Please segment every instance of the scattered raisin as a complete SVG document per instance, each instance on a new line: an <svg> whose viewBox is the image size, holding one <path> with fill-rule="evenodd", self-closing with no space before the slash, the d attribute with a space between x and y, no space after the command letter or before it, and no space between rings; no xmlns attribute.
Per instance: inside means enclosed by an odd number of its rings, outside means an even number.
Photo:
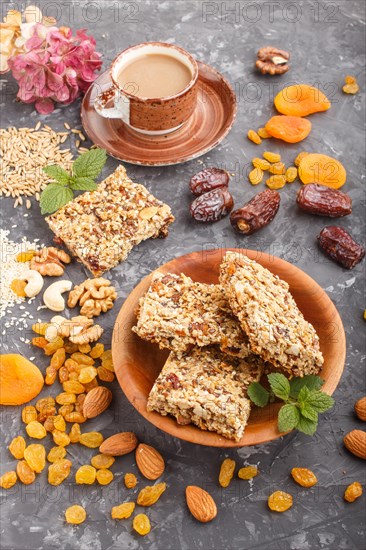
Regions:
<svg viewBox="0 0 366 550"><path fill-rule="evenodd" d="M37 411L35 407L33 406L25 406L22 410L22 418L23 422L27 424L37 419Z"/></svg>
<svg viewBox="0 0 366 550"><path fill-rule="evenodd" d="M81 434L79 443L83 445L90 448L95 448L99 447L102 443L103 441L103 437L101 433L97 432L89 432Z"/></svg>
<svg viewBox="0 0 366 550"><path fill-rule="evenodd" d="M15 458L19 460L24 458L24 451L26 447L26 443L23 437L21 436L16 436L11 442L8 447L10 452L13 456Z"/></svg>
<svg viewBox="0 0 366 550"><path fill-rule="evenodd" d="M258 134L260 138L265 139L271 138L271 136L267 131L265 127L261 127L257 130L257 134Z"/></svg>
<svg viewBox="0 0 366 550"><path fill-rule="evenodd" d="M66 459L60 459L55 462L49 466L48 471L48 483L55 486L59 485L69 476L72 464L70 460Z"/></svg>
<svg viewBox="0 0 366 550"><path fill-rule="evenodd" d="M32 444L27 446L24 452L24 458L28 465L34 472L39 473L43 470L46 464L46 454L45 447L40 444Z"/></svg>
<svg viewBox="0 0 366 550"><path fill-rule="evenodd" d="M96 478L97 482L101 485L107 485L113 481L114 475L109 469L103 468L102 469L98 469L96 473Z"/></svg>
<svg viewBox="0 0 366 550"><path fill-rule="evenodd" d="M46 437L47 433L44 427L40 422L36 421L32 421L26 425L26 431L30 438L42 439Z"/></svg>
<svg viewBox="0 0 366 550"><path fill-rule="evenodd" d="M265 151L263 154L263 158L267 160L268 162L272 163L276 163L281 161L281 156L282 155L271 152Z"/></svg>
<svg viewBox="0 0 366 550"><path fill-rule="evenodd" d="M255 168L249 173L248 178L249 180L252 185L256 185L260 183L263 179L264 174L261 168Z"/></svg>
<svg viewBox="0 0 366 550"><path fill-rule="evenodd" d="M196 221L205 222L214 222L219 220L228 214L232 210L234 203L231 195L227 188L220 188L213 191L208 192L196 198L192 203L190 209L191 215Z"/></svg>
<svg viewBox="0 0 366 550"><path fill-rule="evenodd" d="M69 433L70 442L73 443L78 443L80 440L81 432L79 423L74 423L71 428L71 429ZM72 413L70 414L74 414L76 413Z"/></svg>
<svg viewBox="0 0 366 550"><path fill-rule="evenodd" d="M345 491L344 495L344 499L348 502L353 502L362 495L363 491L362 486L359 482L354 482L348 486Z"/></svg>
<svg viewBox="0 0 366 550"><path fill-rule="evenodd" d="M88 465L82 465L77 471L75 475L75 480L77 484L92 484L95 482L97 470L92 466Z"/></svg>
<svg viewBox="0 0 366 550"><path fill-rule="evenodd" d="M228 487L233 477L235 469L236 464L234 460L227 458L222 462L219 475L219 482L220 486L224 488Z"/></svg>
<svg viewBox="0 0 366 550"><path fill-rule="evenodd" d="M63 432L56 429L52 432L52 435L54 443L58 446L66 446L70 444L70 439L68 435L64 432Z"/></svg>
<svg viewBox="0 0 366 550"><path fill-rule="evenodd" d="M90 357L94 358L92 359L100 358L104 352L104 344L100 343L96 343L98 344L95 344L89 353Z"/></svg>
<svg viewBox="0 0 366 550"><path fill-rule="evenodd" d="M111 511L111 515L112 519L125 519L129 518L132 514L135 508L135 503L133 502L126 502L116 506L114 506Z"/></svg>
<svg viewBox="0 0 366 550"><path fill-rule="evenodd" d="M254 143L258 145L262 143L262 140L258 133L251 129L250 129L247 134L248 139L250 140Z"/></svg>
<svg viewBox="0 0 366 550"><path fill-rule="evenodd" d="M134 517L133 522L133 529L139 534L143 536L149 533L151 529L151 526L149 518L144 514L139 514Z"/></svg>
<svg viewBox="0 0 366 550"><path fill-rule="evenodd" d="M115 458L112 456L104 454L99 454L92 457L91 462L92 466L96 468L97 469L103 469L110 468L113 464L115 462Z"/></svg>
<svg viewBox="0 0 366 550"><path fill-rule="evenodd" d="M318 237L318 241L320 246L329 257L347 269L352 269L365 257L365 250L363 246L357 243L347 231L340 227L336 226L328 226L321 231Z"/></svg>
<svg viewBox="0 0 366 550"><path fill-rule="evenodd" d="M282 162L277 162L275 163L270 165L269 169L269 172L275 175L284 175L286 171L286 168L284 163Z"/></svg>
<svg viewBox="0 0 366 550"><path fill-rule="evenodd" d="M280 189L284 187L286 183L286 177L283 175L274 175L272 176L266 180L266 184L269 189L275 190Z"/></svg>
<svg viewBox="0 0 366 550"><path fill-rule="evenodd" d="M16 483L17 479L17 475L15 471L9 471L5 473L0 477L0 487L4 489L8 489L12 487Z"/></svg>
<svg viewBox="0 0 366 550"><path fill-rule="evenodd" d="M97 375L97 369L92 366L88 366L81 369L80 372L78 379L81 384L86 384L92 382Z"/></svg>
<svg viewBox="0 0 366 550"><path fill-rule="evenodd" d="M297 169L295 166L291 166L287 168L286 173L286 182L289 183L293 183L297 177L298 173L297 174Z"/></svg>
<svg viewBox="0 0 366 550"><path fill-rule="evenodd" d="M76 525L80 524L84 522L86 518L86 512L84 508L78 505L74 505L70 507L65 511L65 518L67 523L72 524L76 524Z"/></svg>
<svg viewBox="0 0 366 550"><path fill-rule="evenodd" d="M300 209L312 214L335 218L336 217L342 217L352 213L352 199L346 194L338 190L321 185L315 184L307 184L299 189L297 195L297 204Z"/></svg>
<svg viewBox="0 0 366 550"><path fill-rule="evenodd" d="M18 478L23 484L28 485L34 482L36 476L35 475L34 471L30 468L28 464L25 460L22 460L17 463L16 471Z"/></svg>
<svg viewBox="0 0 366 550"><path fill-rule="evenodd" d="M230 220L233 227L240 232L246 234L251 234L269 224L275 216L278 210L280 203L280 195L276 191L270 190L265 190L256 195L241 208L232 212L230 216Z"/></svg>
<svg viewBox="0 0 366 550"><path fill-rule="evenodd" d="M270 164L267 160L259 158L260 157L256 157L252 159L252 163L255 168L259 168L264 171L268 170L270 166Z"/></svg>
<svg viewBox="0 0 366 550"><path fill-rule="evenodd" d="M269 508L273 511L279 512L283 512L287 510L291 507L293 503L293 499L291 495L282 491L277 491L269 496L268 500L268 504Z"/></svg>
<svg viewBox="0 0 366 550"><path fill-rule="evenodd" d="M66 456L67 452L65 448L60 446L55 446L50 449L50 450L47 456L47 460L52 463L56 462L63 459Z"/></svg>
<svg viewBox="0 0 366 550"><path fill-rule="evenodd" d="M201 171L194 175L190 180L189 186L191 191L194 195L199 196L206 192L211 191L215 189L224 187L228 187L229 183L229 175L224 169L214 168L208 168Z"/></svg>
<svg viewBox="0 0 366 550"><path fill-rule="evenodd" d="M291 470L291 474L295 482L302 486L303 487L310 487L314 486L317 482L317 478L314 473L310 470L306 468L294 468Z"/></svg>
<svg viewBox="0 0 366 550"><path fill-rule="evenodd" d="M137 480L136 476L132 473L126 473L124 477L124 482L127 489L129 489L134 488L137 484Z"/></svg>
<svg viewBox="0 0 366 550"><path fill-rule="evenodd" d="M139 494L137 498L137 504L141 506L150 506L154 504L158 501L160 497L166 489L166 483L162 482L152 486L147 486L142 489Z"/></svg>
<svg viewBox="0 0 366 550"><path fill-rule="evenodd" d="M249 480L258 475L258 470L257 466L251 465L239 469L238 473L238 477L241 479L245 480Z"/></svg>

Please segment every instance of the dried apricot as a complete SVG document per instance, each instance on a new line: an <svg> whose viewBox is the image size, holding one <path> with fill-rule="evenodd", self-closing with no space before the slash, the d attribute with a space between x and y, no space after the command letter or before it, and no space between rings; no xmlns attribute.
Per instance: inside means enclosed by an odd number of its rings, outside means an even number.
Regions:
<svg viewBox="0 0 366 550"><path fill-rule="evenodd" d="M103 437L101 433L97 432L93 431L95 432L89 432L81 434L80 439L80 444L90 448L95 448L99 447L102 443L104 438Z"/></svg>
<svg viewBox="0 0 366 550"><path fill-rule="evenodd" d="M8 448L13 457L19 460L24 458L24 451L26 447L26 443L23 437L21 436L17 436L10 443Z"/></svg>
<svg viewBox="0 0 366 550"><path fill-rule="evenodd" d="M124 482L127 489L129 489L134 488L137 484L137 480L136 476L132 473L126 473L124 477Z"/></svg>
<svg viewBox="0 0 366 550"><path fill-rule="evenodd" d="M310 154L306 151L301 151L297 156L294 161L295 166L298 168L302 160L302 159L306 156Z"/></svg>
<svg viewBox="0 0 366 550"><path fill-rule="evenodd" d="M50 449L50 450L47 456L47 460L52 463L56 462L63 459L66 456L67 452L65 448L61 446L55 446Z"/></svg>
<svg viewBox="0 0 366 550"><path fill-rule="evenodd" d="M126 502L116 506L114 506L111 511L111 515L112 519L125 519L129 518L132 514L135 508L135 503L133 502Z"/></svg>
<svg viewBox="0 0 366 550"><path fill-rule="evenodd" d="M70 444L70 439L68 435L64 432L55 429L52 433L53 440L56 445L59 446L66 446Z"/></svg>
<svg viewBox="0 0 366 550"><path fill-rule="evenodd" d="M96 468L97 469L103 469L110 468L113 464L115 462L115 458L112 456L104 454L99 454L92 457L91 462L92 466Z"/></svg>
<svg viewBox="0 0 366 550"><path fill-rule="evenodd" d="M93 359L100 358L104 352L104 346L102 343L98 343L94 345L89 354Z"/></svg>
<svg viewBox="0 0 366 550"><path fill-rule="evenodd" d="M266 180L266 186L273 190L277 190L282 188L285 186L286 182L286 177L283 175L274 175L272 176Z"/></svg>
<svg viewBox="0 0 366 550"><path fill-rule="evenodd" d="M19 354L5 354L0 356L0 405L19 405L28 402L38 395L42 389L44 384L43 376L38 367Z"/></svg>
<svg viewBox="0 0 366 550"><path fill-rule="evenodd" d="M255 168L249 173L248 178L249 180L252 185L256 185L260 183L263 179L264 174L261 168Z"/></svg>
<svg viewBox="0 0 366 550"><path fill-rule="evenodd" d="M304 118L296 116L277 115L271 118L266 124L266 129L271 136L289 143L296 143L302 141L309 135L312 126L310 121Z"/></svg>
<svg viewBox="0 0 366 550"><path fill-rule="evenodd" d="M260 127L257 131L257 135L258 134L260 138L265 139L267 139L271 137L270 135L264 127Z"/></svg>
<svg viewBox="0 0 366 550"><path fill-rule="evenodd" d="M147 534L151 531L151 526L149 518L144 514L139 514L134 517L133 522L133 528L136 532L142 536L146 535Z"/></svg>
<svg viewBox="0 0 366 550"><path fill-rule="evenodd" d="M40 422L36 421L33 421L26 425L26 431L30 438L43 439L47 434L46 430L44 427Z"/></svg>
<svg viewBox="0 0 366 550"><path fill-rule="evenodd" d="M142 489L139 494L137 498L137 504L143 506L150 506L157 502L162 494L166 489L166 483L162 482L157 484L153 486L147 486Z"/></svg>
<svg viewBox="0 0 366 550"><path fill-rule="evenodd" d="M16 471L18 478L23 484L28 485L34 482L35 480L35 472L30 468L28 464L25 460L22 460L17 463Z"/></svg>
<svg viewBox="0 0 366 550"><path fill-rule="evenodd" d="M274 100L274 104L278 112L284 115L289 115L301 117L304 117L314 113L328 110L331 106L331 104L327 97L318 89L306 84L299 84L286 87L277 94Z"/></svg>
<svg viewBox="0 0 366 550"><path fill-rule="evenodd" d="M97 470L96 477L97 482L101 485L107 485L113 481L114 475L109 469L103 468Z"/></svg>
<svg viewBox="0 0 366 550"><path fill-rule="evenodd" d="M344 495L344 499L348 502L353 502L362 495L363 491L362 486L359 482L354 482L348 486L345 491Z"/></svg>
<svg viewBox="0 0 366 550"><path fill-rule="evenodd" d="M16 483L17 479L17 475L15 471L9 471L5 473L0 477L0 487L4 489L8 489L12 487Z"/></svg>
<svg viewBox="0 0 366 550"><path fill-rule="evenodd" d="M219 482L220 486L225 488L228 487L233 477L235 469L236 464L234 460L227 458L222 462L219 475Z"/></svg>
<svg viewBox="0 0 366 550"><path fill-rule="evenodd" d="M11 282L10 287L14 294L19 297L26 297L25 288L27 286L27 282L23 280L15 279Z"/></svg>
<svg viewBox="0 0 366 550"><path fill-rule="evenodd" d="M82 465L77 471L75 475L75 480L77 484L92 484L95 482L97 470L92 466L88 465Z"/></svg>
<svg viewBox="0 0 366 550"><path fill-rule="evenodd" d="M24 458L28 465L34 472L39 473L43 470L46 464L46 454L44 446L40 444L32 444L27 446L24 452Z"/></svg>
<svg viewBox="0 0 366 550"><path fill-rule="evenodd" d="M273 511L279 512L283 512L287 510L291 507L293 503L293 499L291 495L282 491L277 491L269 496L268 500L268 504L269 508Z"/></svg>
<svg viewBox="0 0 366 550"><path fill-rule="evenodd" d="M297 169L295 166L291 166L287 168L286 173L286 181L287 183L291 183L294 182L297 177Z"/></svg>
<svg viewBox="0 0 366 550"><path fill-rule="evenodd" d="M250 129L247 134L248 139L252 141L253 143L257 144L261 144L262 142L262 140L258 134L254 130Z"/></svg>
<svg viewBox="0 0 366 550"><path fill-rule="evenodd" d="M67 523L72 524L78 525L84 522L86 518L86 513L85 509L81 506L77 505L74 505L70 507L65 511L65 518Z"/></svg>
<svg viewBox="0 0 366 550"><path fill-rule="evenodd" d="M266 150L263 154L263 158L269 162L270 163L276 163L281 161L281 155L279 154L267 151Z"/></svg>
<svg viewBox="0 0 366 550"><path fill-rule="evenodd" d="M317 482L317 478L314 473L310 470L306 468L294 468L291 470L291 474L295 482L302 486L303 487L310 487L314 486Z"/></svg>
<svg viewBox="0 0 366 550"><path fill-rule="evenodd" d="M88 366L81 369L79 374L78 379L80 383L85 384L92 382L97 375L97 370L96 368L92 366Z"/></svg>
<svg viewBox="0 0 366 550"><path fill-rule="evenodd" d="M252 163L255 168L259 168L264 171L269 169L270 164L267 160L259 158L260 157L256 157L252 159Z"/></svg>
<svg viewBox="0 0 366 550"><path fill-rule="evenodd" d="M298 171L300 178L303 184L315 183L337 189L344 185L346 181L346 171L342 164L337 160L324 154L308 154L301 159Z"/></svg>
<svg viewBox="0 0 366 550"><path fill-rule="evenodd" d="M245 480L249 480L258 475L258 470L257 466L251 465L239 469L238 473L238 477L241 479Z"/></svg>
<svg viewBox="0 0 366 550"><path fill-rule="evenodd" d="M65 459L60 459L55 462L49 466L48 471L48 483L54 486L58 486L69 476L72 464L71 460Z"/></svg>
<svg viewBox="0 0 366 550"><path fill-rule="evenodd" d="M271 174L277 175L281 175L285 174L286 170L285 164L282 162L278 162L271 165L270 165L269 169L268 169Z"/></svg>

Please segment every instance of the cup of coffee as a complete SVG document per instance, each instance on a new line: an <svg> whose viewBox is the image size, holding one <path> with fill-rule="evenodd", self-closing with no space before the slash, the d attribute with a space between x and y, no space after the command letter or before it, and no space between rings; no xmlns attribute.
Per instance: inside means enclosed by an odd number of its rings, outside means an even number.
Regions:
<svg viewBox="0 0 366 550"><path fill-rule="evenodd" d="M135 130L148 135L160 135L172 132L179 128L189 119L195 108L197 100L197 89L198 69L197 62L188 52L175 45L158 42L147 42L130 47L119 54L112 64L110 69L111 87L97 96L94 105L97 112L105 118L118 118ZM112 100L112 107L107 107L108 102Z"/></svg>

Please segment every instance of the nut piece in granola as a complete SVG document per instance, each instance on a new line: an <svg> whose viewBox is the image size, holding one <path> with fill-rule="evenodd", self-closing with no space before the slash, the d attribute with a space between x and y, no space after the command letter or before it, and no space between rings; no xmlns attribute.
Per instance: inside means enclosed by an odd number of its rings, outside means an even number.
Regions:
<svg viewBox="0 0 366 550"><path fill-rule="evenodd" d="M97 278L93 279L88 279L79 285L75 286L73 290L70 291L67 304L69 308L74 308L78 303L80 307L81 305L80 314L89 318L98 316L103 312L105 313L113 307L117 294L115 289L107 279L103 278Z"/></svg>
<svg viewBox="0 0 366 550"><path fill-rule="evenodd" d="M185 425L192 423L204 430L214 431L227 438L239 441L242 436L250 414L250 401L247 397L247 389L250 383L259 380L263 370L263 361L258 357L251 355L244 359L227 355L223 353L214 347L200 348L195 346L189 354L179 355L172 352L169 356L149 395L147 406L148 411L155 411L165 416L169 414L174 416L179 424Z"/></svg>
<svg viewBox="0 0 366 550"><path fill-rule="evenodd" d="M96 191L86 192L68 203L54 214L46 218L48 225L55 234L84 265L97 277L106 271L114 267L120 262L125 260L134 247L144 240L151 238L166 237L168 233L168 227L174 220L170 207L153 196L143 185L132 182L127 176L125 168L121 165L101 183Z"/></svg>
<svg viewBox="0 0 366 550"><path fill-rule="evenodd" d="M218 285L195 282L183 274L179 275L168 273L157 272L152 281L150 287L145 296L141 298L137 314L137 325L131 329L143 339L159 344L160 348L165 348L178 352L184 352L190 349L193 345L203 346L218 344L224 352L245 357L249 352L248 341L237 320L230 309L222 288Z"/></svg>
<svg viewBox="0 0 366 550"><path fill-rule="evenodd" d="M64 264L69 264L71 260L70 256L64 251L55 247L45 247L38 251L35 251L30 262L30 269L38 271L43 276L59 276L63 275L65 268Z"/></svg>
<svg viewBox="0 0 366 550"><path fill-rule="evenodd" d="M296 376L303 376L309 374L317 374L320 370L324 361L319 344L319 338L313 326L305 320L290 292L288 284L256 262L245 255L228 251L220 268L220 281L223 287L232 310L237 316L243 329L247 334L252 352L257 354L277 368Z"/></svg>
<svg viewBox="0 0 366 550"><path fill-rule="evenodd" d="M275 47L271 46L267 46L260 49L257 53L258 60L256 62L256 66L259 71L263 74L268 74L273 75L278 74L282 74L288 71L290 67L288 63L290 55L287 51L281 50Z"/></svg>

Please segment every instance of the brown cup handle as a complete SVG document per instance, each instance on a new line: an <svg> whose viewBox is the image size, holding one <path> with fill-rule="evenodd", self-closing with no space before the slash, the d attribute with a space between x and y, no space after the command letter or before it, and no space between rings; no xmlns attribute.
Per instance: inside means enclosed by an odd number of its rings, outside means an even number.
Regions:
<svg viewBox="0 0 366 550"><path fill-rule="evenodd" d="M98 95L94 103L94 107L98 114L106 118L120 118L129 124L129 108L126 109L125 103L129 101L125 97L117 106L116 95L116 89L112 86L99 94ZM114 107L107 108L106 105L111 99L114 99Z"/></svg>

